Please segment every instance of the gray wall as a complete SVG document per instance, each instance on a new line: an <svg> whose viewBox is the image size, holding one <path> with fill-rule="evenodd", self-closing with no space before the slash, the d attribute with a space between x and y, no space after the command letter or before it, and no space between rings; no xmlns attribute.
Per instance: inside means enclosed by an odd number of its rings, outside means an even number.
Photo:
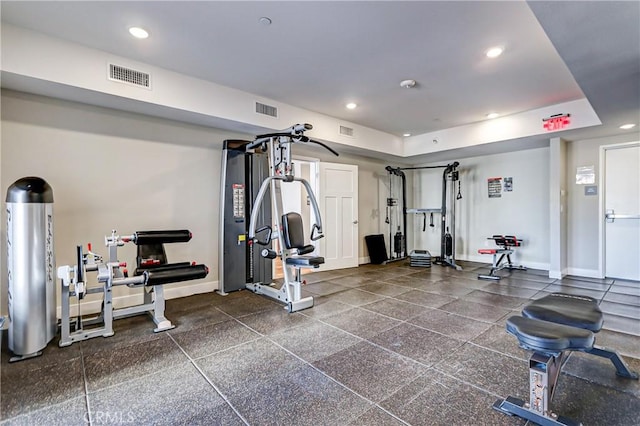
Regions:
<svg viewBox="0 0 640 426"><path fill-rule="evenodd" d="M631 142L640 140L640 134L634 132L627 135L612 137L576 141L567 143L567 181L566 186L568 194L567 265L569 274L589 276L596 276L598 271L599 207L599 199L602 195L602 188L598 188L598 196L584 196L584 185L576 185L576 168L580 166L595 166L597 184L600 177L599 160L601 146Z"/></svg>
<svg viewBox="0 0 640 426"><path fill-rule="evenodd" d="M195 236L190 243L166 245L170 261L193 260L207 264L212 270L206 279L167 287L167 298L217 289L220 166L222 141L229 138L251 139L253 135L231 133L226 131L12 91L2 90L0 187L4 199L8 187L19 178L30 175L39 176L48 181L54 192L55 257L57 266L75 263L75 245L93 243L94 252L105 254L104 237L114 229L124 235L139 230L189 228ZM380 220L380 203L384 203L386 189L379 175L384 175L384 162L346 154L336 157L317 149L303 148L296 151L297 155L318 158L323 161L359 165L360 261L368 260L363 235L382 232ZM0 255L0 312L6 313L6 245L2 243ZM115 292L116 304L139 303L139 289L118 288ZM120 260L135 263L135 245L119 249ZM2 208L1 239L6 240L6 212ZM89 297L88 303L96 302L100 297Z"/></svg>
<svg viewBox="0 0 640 426"><path fill-rule="evenodd" d="M169 229L190 229L194 236L190 243L166 245L169 261L193 260L207 264L212 270L205 280L169 286L177 294L189 294L190 290L179 290L195 284L200 290L213 289L217 280L217 247L221 145L224 139L247 136L155 118L9 91L2 91L1 190L4 198L8 186L21 177L33 175L42 177L53 187L54 195L55 258L58 266L75 263L75 246L91 242L95 252L106 255L103 237L115 229L124 236L138 230ZM2 263L1 310L6 313L6 245L2 244ZM127 245L118 251L120 259L133 265L135 261L135 246ZM140 293L140 289L132 289L116 288L114 296L126 301L127 297ZM2 242L6 237L6 212L2 209Z"/></svg>
<svg viewBox="0 0 640 426"><path fill-rule="evenodd" d="M95 252L104 252L103 239L113 228L124 234L149 229L189 228L195 235L191 243L166 246L170 260L197 260L211 267L210 276L200 281L172 286L175 290L168 297L177 297L194 292L213 290L217 284L217 241L219 213L220 154L223 140L229 138L251 139L252 135L236 134L220 130L5 90L2 94L2 122L0 146L0 187L4 198L8 186L21 177L32 175L44 177L54 189L55 251L57 266L75 262L75 245L93 242ZM490 262L488 258L477 255L477 249L487 245L486 237L496 233L514 233L528 240L516 260L530 266L543 268L549 264L549 149L541 149L460 159L463 200L458 204L458 258ZM594 164L598 174L599 146L638 140L638 133L627 136L567 143L567 269L569 273L589 275L597 270L598 242L598 197L585 197L582 186L575 185L575 167ZM359 262L369 260L363 236L388 232L384 220L389 181L384 168L389 162L343 153L337 158L319 148L301 147L295 154L329 162L359 165ZM409 207L428 207L439 204L441 172L408 177ZM426 248L438 254L439 236L421 232L421 219L410 216L408 242L410 248ZM487 177L514 177L514 190L498 199L487 198ZM6 313L6 245L1 244L0 311ZM135 261L135 247L125 247L120 252L121 260ZM6 212L2 208L1 239L6 239ZM124 302L133 295L125 288L115 294Z"/></svg>
<svg viewBox="0 0 640 426"><path fill-rule="evenodd" d="M525 240L524 245L516 251L514 261L533 268L547 269L549 262L549 148L539 148L530 150L460 159L459 171L462 199L456 202L456 251L458 259L491 263L491 256L477 254L477 249L496 246L486 238L496 234L514 235ZM415 207L426 208L439 207L441 203L442 169L413 172ZM422 218L418 216L409 219L414 231L415 248L427 249L434 255L440 254L440 240L439 215L435 215L435 226L422 233ZM487 180L493 177L513 177L513 192L502 192L501 198L489 198ZM455 193L459 192L457 183Z"/></svg>

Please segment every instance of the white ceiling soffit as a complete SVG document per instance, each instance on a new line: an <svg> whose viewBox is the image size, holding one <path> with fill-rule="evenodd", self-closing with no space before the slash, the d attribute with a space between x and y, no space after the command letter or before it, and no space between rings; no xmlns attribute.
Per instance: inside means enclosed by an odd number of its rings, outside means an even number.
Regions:
<svg viewBox="0 0 640 426"><path fill-rule="evenodd" d="M575 140L608 136L625 132L620 130L619 126L626 123L635 123L640 125L640 1L530 1L529 5L557 50L603 123L603 125L593 129L571 131L562 136Z"/></svg>
<svg viewBox="0 0 640 426"><path fill-rule="evenodd" d="M584 99L584 94L555 48L571 35L569 31L587 32L585 24L576 25L564 32L558 30L554 18L563 19L574 11L564 4L559 10L542 3L508 2L91 2L22 2L2 1L2 21L136 61L241 90L265 99L301 108L398 136L406 132L430 138L432 133L484 122L487 113L493 111L509 116ZM148 40L133 40L125 30L132 25L144 26L152 34ZM485 50L494 45L504 46L506 52L496 60L486 59ZM419 82L414 89L402 89L398 83L408 77ZM348 100L358 103L360 107L350 112L343 107ZM268 16L273 22L269 27L258 23L261 16ZM590 41L588 36L574 42L586 46Z"/></svg>

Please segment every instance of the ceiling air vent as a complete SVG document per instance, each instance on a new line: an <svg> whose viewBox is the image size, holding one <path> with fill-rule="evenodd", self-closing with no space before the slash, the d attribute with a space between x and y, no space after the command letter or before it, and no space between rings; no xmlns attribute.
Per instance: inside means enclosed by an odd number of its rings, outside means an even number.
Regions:
<svg viewBox="0 0 640 426"><path fill-rule="evenodd" d="M278 117L278 112L277 107L272 106L268 105L258 102L256 102L255 105L255 109L256 113L273 117Z"/></svg>
<svg viewBox="0 0 640 426"><path fill-rule="evenodd" d="M133 85L150 89L150 74L113 64L109 64L109 79L115 81L127 83Z"/></svg>
<svg viewBox="0 0 640 426"><path fill-rule="evenodd" d="M355 136L354 135L354 129L352 128L340 125L339 131L340 135L351 137Z"/></svg>

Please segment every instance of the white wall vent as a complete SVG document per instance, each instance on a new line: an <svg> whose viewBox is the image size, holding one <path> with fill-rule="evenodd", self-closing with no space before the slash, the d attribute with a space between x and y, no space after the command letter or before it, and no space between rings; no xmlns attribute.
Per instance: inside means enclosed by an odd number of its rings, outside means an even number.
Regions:
<svg viewBox="0 0 640 426"><path fill-rule="evenodd" d="M259 102L255 102L255 112L259 114L265 115L278 118L278 111L277 107L272 106L264 104Z"/></svg>
<svg viewBox="0 0 640 426"><path fill-rule="evenodd" d="M132 85L149 89L151 88L150 75L151 74L113 64L109 64L109 79L113 81L123 82Z"/></svg>
<svg viewBox="0 0 640 426"><path fill-rule="evenodd" d="M352 128L340 125L339 130L340 135L351 137L354 137L354 129Z"/></svg>

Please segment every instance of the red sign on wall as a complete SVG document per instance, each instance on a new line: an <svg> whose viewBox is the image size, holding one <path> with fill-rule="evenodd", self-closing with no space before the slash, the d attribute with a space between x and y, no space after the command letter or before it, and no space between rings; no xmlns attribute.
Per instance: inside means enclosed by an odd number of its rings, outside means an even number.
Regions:
<svg viewBox="0 0 640 426"><path fill-rule="evenodd" d="M564 129L570 125L570 114L557 114L544 119L543 120L543 128L548 131L556 131Z"/></svg>

